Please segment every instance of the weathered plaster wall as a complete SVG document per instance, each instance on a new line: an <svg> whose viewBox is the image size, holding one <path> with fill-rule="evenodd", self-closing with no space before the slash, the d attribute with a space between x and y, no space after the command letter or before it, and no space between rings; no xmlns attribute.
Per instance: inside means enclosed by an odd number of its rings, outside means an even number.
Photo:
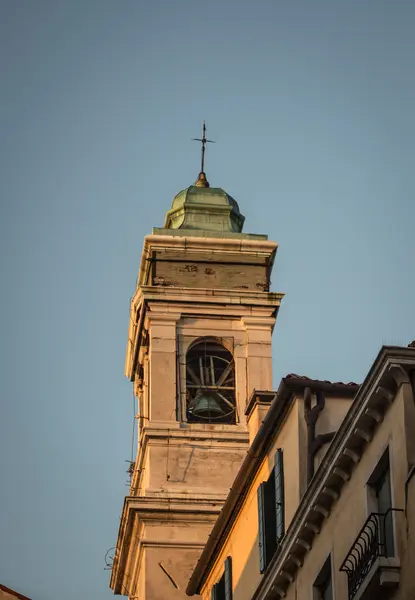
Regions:
<svg viewBox="0 0 415 600"><path fill-rule="evenodd" d="M316 426L316 435L318 435L334 431L337 431L344 419L353 401L353 398L337 397L326 395L326 400L325 407L319 416Z"/></svg>
<svg viewBox="0 0 415 600"><path fill-rule="evenodd" d="M230 440L222 442L215 440L213 444L208 434L202 439L196 440L189 436L181 435L179 430L176 437L164 437L149 444L146 463L147 475L147 493L166 490L171 492L192 493L200 491L204 494L218 492L226 495L239 469L241 463L246 454L247 446L246 434L239 444Z"/></svg>
<svg viewBox="0 0 415 600"><path fill-rule="evenodd" d="M320 414L316 424L316 436L337 431L344 419L353 401L353 398L345 398L326 396L326 400L325 407ZM316 452L314 459L314 467L316 472L324 457L330 444L331 443L326 443Z"/></svg>
<svg viewBox="0 0 415 600"><path fill-rule="evenodd" d="M145 597L149 600L161 600L165 598L182 599L185 595L185 590L192 571L205 542L212 525L212 521L193 522L177 521L172 522L167 520L158 522L152 519L146 526L145 540L143 544L144 558L142 566L145 573Z"/></svg>
<svg viewBox="0 0 415 600"><path fill-rule="evenodd" d="M265 258L249 255L244 257L245 264L235 265L240 257L236 252L227 257L229 264L225 263L222 256L218 257L213 251L207 251L201 255L201 252L171 251L156 252L151 275L152 285L177 286L207 288L219 288L265 290L269 289L268 268Z"/></svg>
<svg viewBox="0 0 415 600"><path fill-rule="evenodd" d="M149 333L150 340L149 353L149 388L148 392L149 416L150 421L176 421L176 409L177 387L176 378L177 374L176 363L176 325L179 317L176 313L170 314L150 313L146 316L146 323Z"/></svg>
<svg viewBox="0 0 415 600"><path fill-rule="evenodd" d="M177 548L165 547L161 546L147 548L145 552L145 568L146 576L145 597L148 600L161 600L169 598L177 600L184 598L186 586L201 550L202 546L196 549L179 547Z"/></svg>

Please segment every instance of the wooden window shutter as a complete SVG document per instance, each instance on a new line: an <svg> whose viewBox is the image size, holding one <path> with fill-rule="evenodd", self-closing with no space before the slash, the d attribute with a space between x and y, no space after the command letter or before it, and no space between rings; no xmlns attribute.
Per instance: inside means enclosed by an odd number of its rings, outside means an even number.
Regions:
<svg viewBox="0 0 415 600"><path fill-rule="evenodd" d="M217 600L217 586L216 584L212 586L211 593L211 600Z"/></svg>
<svg viewBox="0 0 415 600"><path fill-rule="evenodd" d="M224 578L225 596L225 600L232 600L232 559L231 557L227 557L225 561L224 572Z"/></svg>
<svg viewBox="0 0 415 600"><path fill-rule="evenodd" d="M265 497L264 490L265 484L261 483L257 490L258 510L258 540L259 548L260 568L260 572L263 573L266 567L266 549L265 526L265 508L264 503Z"/></svg>
<svg viewBox="0 0 415 600"><path fill-rule="evenodd" d="M275 455L275 465L274 469L275 487L276 520L276 533L277 543L280 542L285 533L285 521L284 482L283 455L283 449L278 449Z"/></svg>

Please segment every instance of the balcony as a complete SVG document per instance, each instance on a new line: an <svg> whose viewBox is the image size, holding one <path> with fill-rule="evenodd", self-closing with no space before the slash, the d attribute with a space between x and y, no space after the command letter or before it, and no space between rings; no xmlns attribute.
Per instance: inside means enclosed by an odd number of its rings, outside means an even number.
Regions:
<svg viewBox="0 0 415 600"><path fill-rule="evenodd" d="M346 572L348 580L348 594L349 600L366 600L370 598L385 599L390 595L399 584L399 576L400 566L394 550L393 521L394 513L403 512L403 509L390 509L385 513L371 513L363 526L341 566L340 571Z"/></svg>

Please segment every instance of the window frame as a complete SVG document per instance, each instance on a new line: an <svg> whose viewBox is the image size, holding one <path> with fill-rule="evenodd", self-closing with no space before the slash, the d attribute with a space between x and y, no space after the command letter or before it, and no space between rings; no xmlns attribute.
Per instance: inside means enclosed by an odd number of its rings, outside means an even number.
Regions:
<svg viewBox="0 0 415 600"><path fill-rule="evenodd" d="M330 553L323 564L313 584L313 600L334 600L334 577L333 579L334 570L332 566L332 554ZM329 585L331 589L329 597L325 596Z"/></svg>
<svg viewBox="0 0 415 600"><path fill-rule="evenodd" d="M232 559L229 555L224 562L224 570L219 580L212 586L211 593L211 600L233 600L232 577Z"/></svg>
<svg viewBox="0 0 415 600"><path fill-rule="evenodd" d="M375 513L378 514L388 514L383 524L379 518L379 534L380 540L385 539L384 550L385 556L389 558L396 557L396 532L395 513L392 509L394 508L393 481L393 475L391 465L391 461L390 442L384 450L366 483L367 505L367 514ZM380 485L386 476L388 480L388 488L390 505L385 513L381 512L378 494Z"/></svg>
<svg viewBox="0 0 415 600"><path fill-rule="evenodd" d="M258 538L260 569L260 574L264 572L275 554L278 550L280 544L285 534L285 500L283 458L283 448L278 448L275 454L274 462L274 466L267 480L260 484L257 489L258 517Z"/></svg>

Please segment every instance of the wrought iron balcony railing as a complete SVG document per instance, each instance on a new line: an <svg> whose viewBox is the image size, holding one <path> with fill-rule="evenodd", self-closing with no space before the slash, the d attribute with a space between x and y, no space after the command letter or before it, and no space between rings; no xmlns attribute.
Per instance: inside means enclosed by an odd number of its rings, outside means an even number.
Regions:
<svg viewBox="0 0 415 600"><path fill-rule="evenodd" d="M353 598L362 584L378 557L390 557L394 555L393 538L393 512L403 512L402 509L395 509L391 508L385 513L371 513L364 524L352 546L348 554L341 565L340 570L346 572L348 579L348 586L349 600Z"/></svg>

